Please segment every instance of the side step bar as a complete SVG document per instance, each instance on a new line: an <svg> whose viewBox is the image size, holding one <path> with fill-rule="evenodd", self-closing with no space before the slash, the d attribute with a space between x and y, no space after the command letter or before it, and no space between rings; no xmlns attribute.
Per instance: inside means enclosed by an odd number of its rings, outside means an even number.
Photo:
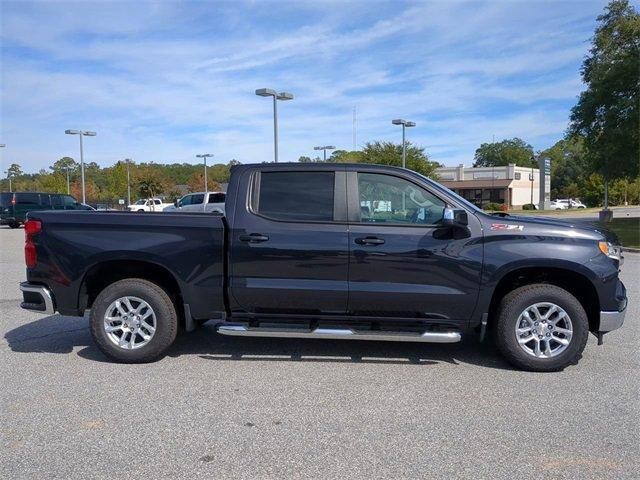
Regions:
<svg viewBox="0 0 640 480"><path fill-rule="evenodd" d="M374 331L356 331L346 328L317 328L313 330L305 330L266 328L252 328L241 325L220 325L217 329L218 333L231 336L263 337L280 338L306 338L329 339L360 340L411 342L438 343L454 343L462 340L459 332L452 331L448 332L428 332L421 333Z"/></svg>

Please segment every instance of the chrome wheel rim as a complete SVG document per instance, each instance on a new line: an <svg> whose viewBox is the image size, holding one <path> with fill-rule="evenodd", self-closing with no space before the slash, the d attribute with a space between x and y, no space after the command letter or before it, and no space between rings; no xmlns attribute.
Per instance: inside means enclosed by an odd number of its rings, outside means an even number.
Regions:
<svg viewBox="0 0 640 480"><path fill-rule="evenodd" d="M551 358L561 354L570 345L573 334L572 322L566 311L556 304L548 302L540 302L529 306L521 313L515 327L515 333L518 344L526 353L537 358Z"/></svg>
<svg viewBox="0 0 640 480"><path fill-rule="evenodd" d="M140 348L149 343L154 336L157 326L155 313L150 305L145 301L137 297L131 296L126 296L119 298L112 302L106 310L104 318L104 329L110 341L120 348L128 350Z"/></svg>

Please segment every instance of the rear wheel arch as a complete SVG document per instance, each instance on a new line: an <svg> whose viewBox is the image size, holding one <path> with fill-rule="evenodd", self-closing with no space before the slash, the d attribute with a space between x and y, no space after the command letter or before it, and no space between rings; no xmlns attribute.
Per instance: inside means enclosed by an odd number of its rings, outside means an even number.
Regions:
<svg viewBox="0 0 640 480"><path fill-rule="evenodd" d="M175 305L180 321L183 322L184 304L179 283L173 274L165 267L154 262L145 260L121 259L103 261L92 265L85 274L79 290L78 309L81 312L91 307L99 294L108 286L118 281L133 278L146 280L157 285L165 291Z"/></svg>

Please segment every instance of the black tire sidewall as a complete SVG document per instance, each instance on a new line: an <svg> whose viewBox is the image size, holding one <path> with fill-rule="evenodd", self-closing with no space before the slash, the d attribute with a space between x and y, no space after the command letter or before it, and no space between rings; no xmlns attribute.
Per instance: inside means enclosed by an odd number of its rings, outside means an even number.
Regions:
<svg viewBox="0 0 640 480"><path fill-rule="evenodd" d="M522 369L536 371L558 371L578 361L585 347L589 332L588 318L584 309L580 303L571 293L557 286L544 284L536 284L518 288L506 295L500 305L495 333L497 346L508 361L515 366ZM515 333L515 327L520 315L528 306L540 302L551 302L563 308L570 317L573 329L573 336L568 348L556 357L546 358L537 358L524 351L518 343Z"/></svg>
<svg viewBox="0 0 640 480"><path fill-rule="evenodd" d="M167 293L159 286L151 282L140 279L126 279L114 283L105 288L98 296L92 305L90 319L90 328L92 336L100 350L111 359L123 363L144 363L154 361L164 354L176 338L178 322L175 308ZM150 342L142 347L132 350L125 350L114 344L108 337L104 329L104 315L110 304L117 299L125 296L134 296L142 299L150 305L156 315L156 330Z"/></svg>

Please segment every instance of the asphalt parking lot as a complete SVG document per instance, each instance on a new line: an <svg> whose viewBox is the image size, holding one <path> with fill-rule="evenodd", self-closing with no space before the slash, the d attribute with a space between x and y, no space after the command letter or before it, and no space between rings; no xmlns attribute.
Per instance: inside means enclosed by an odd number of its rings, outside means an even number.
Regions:
<svg viewBox="0 0 640 480"><path fill-rule="evenodd" d="M168 357L149 365L121 365L109 363L92 343L85 318L40 315L20 310L18 282L25 278L22 248L23 231L0 227L1 376L2 444L0 448L0 471L3 478L275 478L494 478L638 479L640 468L640 328L640 254L627 253L622 275L629 291L630 304L625 327L606 336L601 348L591 336L581 362L559 373L539 374L514 371L489 347L469 338L457 345L431 345L311 340L244 339L217 336L210 326L179 338Z"/></svg>

